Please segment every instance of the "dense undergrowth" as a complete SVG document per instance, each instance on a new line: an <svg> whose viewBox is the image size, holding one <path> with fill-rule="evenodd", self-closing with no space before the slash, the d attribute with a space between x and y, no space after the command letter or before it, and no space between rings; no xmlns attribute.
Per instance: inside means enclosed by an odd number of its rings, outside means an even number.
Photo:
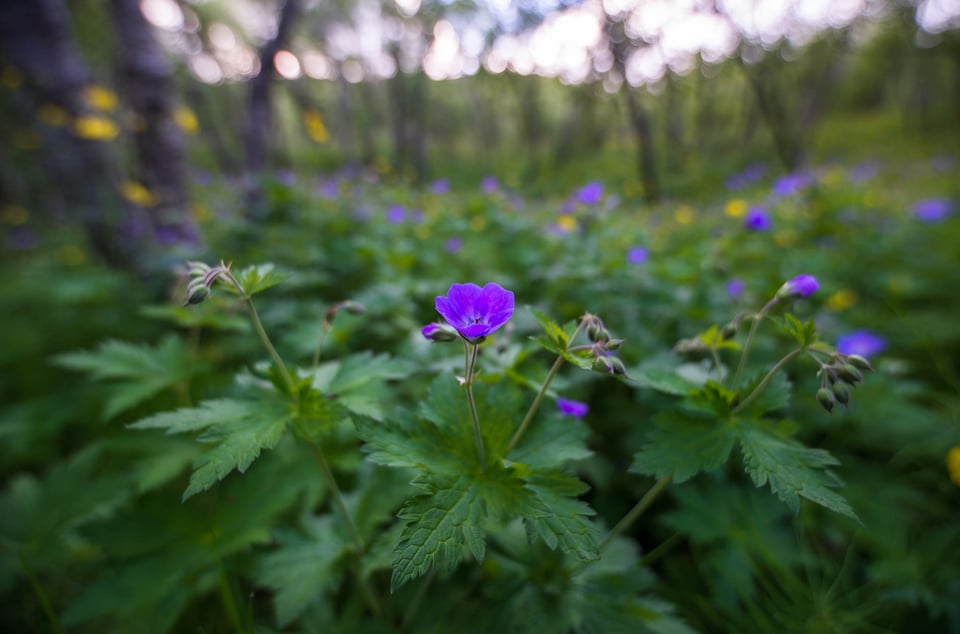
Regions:
<svg viewBox="0 0 960 634"><path fill-rule="evenodd" d="M494 180L450 192L441 184L421 192L359 176L267 180L270 215L252 227L237 216L232 184L215 180L198 192L197 213L207 237L205 254L172 247L147 278L106 270L70 230L6 223L2 341L0 579L4 631L267 631L793 632L960 631L958 356L960 268L957 157L932 155L825 160L811 169L782 177L769 167L748 165L705 203L671 201L651 210L610 184L579 183L551 198L531 197ZM434 304L455 283L490 283L511 291L517 305L508 322L481 341L428 342L420 329L440 319ZM211 273L196 304L187 306L188 258L215 268L193 267L194 278ZM815 277L817 288L783 286L801 274Z"/></svg>

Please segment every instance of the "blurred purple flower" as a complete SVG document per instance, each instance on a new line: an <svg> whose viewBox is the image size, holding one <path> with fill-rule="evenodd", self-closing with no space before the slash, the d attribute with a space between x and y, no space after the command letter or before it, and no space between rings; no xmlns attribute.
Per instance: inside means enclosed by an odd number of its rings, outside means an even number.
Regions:
<svg viewBox="0 0 960 634"><path fill-rule="evenodd" d="M425 212L421 209L416 209L411 212L411 221L415 223L421 223L425 218Z"/></svg>
<svg viewBox="0 0 960 634"><path fill-rule="evenodd" d="M407 217L407 209L402 205L393 205L386 210L386 218L389 223L394 224L399 224L405 222Z"/></svg>
<svg viewBox="0 0 960 634"><path fill-rule="evenodd" d="M816 278L808 274L801 274L784 283L777 293L777 297L788 297L793 296L808 297L819 289L819 283Z"/></svg>
<svg viewBox="0 0 960 634"><path fill-rule="evenodd" d="M277 172L276 177L279 182L283 184L288 186L292 186L296 184L297 177L294 171L290 169L282 169Z"/></svg>
<svg viewBox="0 0 960 634"><path fill-rule="evenodd" d="M726 288L727 294L734 299L741 297L745 289L745 283L739 278L733 278L727 282Z"/></svg>
<svg viewBox="0 0 960 634"><path fill-rule="evenodd" d="M577 418L582 418L588 413L589 408L587 403L580 402L563 398L557 398L556 402L561 415L566 416L571 416Z"/></svg>
<svg viewBox="0 0 960 634"><path fill-rule="evenodd" d="M645 263L648 259L649 255L647 249L641 246L637 246L629 249L627 253L627 260L629 264L636 265Z"/></svg>
<svg viewBox="0 0 960 634"><path fill-rule="evenodd" d="M332 179L327 179L321 183L318 189L318 193L323 199L332 200L338 198L339 194L339 181Z"/></svg>
<svg viewBox="0 0 960 634"><path fill-rule="evenodd" d="M499 189L499 184L498 180L495 176L491 175L486 175L482 180L481 186L483 191L488 194L496 193Z"/></svg>
<svg viewBox="0 0 960 634"><path fill-rule="evenodd" d="M40 245L40 240L36 233L30 229L25 227L19 227L8 230L7 242L10 247L17 250L28 250L36 248Z"/></svg>
<svg viewBox="0 0 960 634"><path fill-rule="evenodd" d="M565 215L571 214L576 210L576 205L574 200L571 199L566 201L561 205L560 212Z"/></svg>
<svg viewBox="0 0 960 634"><path fill-rule="evenodd" d="M472 343L476 343L503 326L511 317L514 311L514 292L503 289L500 285L491 282L482 287L472 283L451 285L446 296L437 296L435 302L436 309L452 327L456 329L464 339Z"/></svg>
<svg viewBox="0 0 960 634"><path fill-rule="evenodd" d="M774 193L780 196L788 196L793 194L810 185L813 179L809 174L799 173L795 173L786 175L780 178L773 184L772 189Z"/></svg>
<svg viewBox="0 0 960 634"><path fill-rule="evenodd" d="M448 253L453 254L458 252L462 248L463 242L462 237L451 237L446 241L445 245L445 249Z"/></svg>
<svg viewBox="0 0 960 634"><path fill-rule="evenodd" d="M837 338L837 351L846 355L855 354L868 358L884 350L887 346L886 340L875 333L868 330L859 330Z"/></svg>
<svg viewBox="0 0 960 634"><path fill-rule="evenodd" d="M925 199L917 202L914 206L914 212L921 221L929 223L938 222L942 220L952 212L952 207L949 201L945 199Z"/></svg>
<svg viewBox="0 0 960 634"><path fill-rule="evenodd" d="M871 179L877 175L881 166L880 162L876 160L868 160L858 164L851 169L849 175L849 180L854 183L859 183Z"/></svg>
<svg viewBox="0 0 960 634"><path fill-rule="evenodd" d="M450 189L449 181L445 179L438 179L432 183L431 188L432 193L440 195L448 193Z"/></svg>
<svg viewBox="0 0 960 634"><path fill-rule="evenodd" d="M602 200L604 192L602 183L596 181L592 181L580 188L575 195L577 201L585 205L594 205L598 203Z"/></svg>
<svg viewBox="0 0 960 634"><path fill-rule="evenodd" d="M741 172L735 174L729 177L726 181L726 187L730 190L736 190L741 189L749 185L754 183L764 176L767 168L762 164L757 163L749 166Z"/></svg>
<svg viewBox="0 0 960 634"><path fill-rule="evenodd" d="M157 243L164 246L171 246L180 242L185 241L185 238L177 228L170 226L163 226L155 228L154 235Z"/></svg>
<svg viewBox="0 0 960 634"><path fill-rule="evenodd" d="M746 229L754 231L763 232L770 230L772 227L772 221L769 213L765 208L758 206L749 208L746 214L743 225Z"/></svg>

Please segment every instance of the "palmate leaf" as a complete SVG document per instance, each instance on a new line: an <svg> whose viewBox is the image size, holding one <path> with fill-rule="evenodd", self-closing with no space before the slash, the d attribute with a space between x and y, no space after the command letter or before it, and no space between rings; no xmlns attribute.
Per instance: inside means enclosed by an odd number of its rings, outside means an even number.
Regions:
<svg viewBox="0 0 960 634"><path fill-rule="evenodd" d="M268 289L282 282L289 277L289 274L278 272L274 265L269 263L250 266L235 274L234 275L248 296L252 296L258 293ZM225 287L232 290L232 292L236 292L235 287L231 284L224 283Z"/></svg>
<svg viewBox="0 0 960 634"><path fill-rule="evenodd" d="M104 409L104 416L109 419L149 399L164 390L189 381L191 377L205 370L205 365L193 357L180 339L174 336L169 336L160 341L156 346L140 345L114 340L104 342L94 351L85 351L62 354L54 358L54 363L63 367L88 373L94 380L112 382L112 390Z"/></svg>
<svg viewBox="0 0 960 634"><path fill-rule="evenodd" d="M768 483L771 490L796 514L799 510L799 498L804 497L818 504L860 522L859 519L844 497L833 490L841 485L839 479L826 469L838 465L839 461L824 450L808 448L792 439L781 437L757 425L744 425L740 430L739 436L745 469L758 487Z"/></svg>
<svg viewBox="0 0 960 634"><path fill-rule="evenodd" d="M164 429L169 433L183 433L204 429L198 441L216 445L205 453L194 463L195 470L183 495L184 500L211 487L214 483L224 478L235 469L242 474L260 454L261 450L274 448L296 413L285 399L267 396L261 399L208 401L195 408L185 408L152 416L129 426L136 429Z"/></svg>
<svg viewBox="0 0 960 634"><path fill-rule="evenodd" d="M314 376L313 387L326 394L334 395L341 404L353 412L379 421L384 419L385 414L382 407L387 392L382 388L386 381L405 379L415 370L415 365L408 360L392 358L386 354L375 355L369 352L364 352L338 360L325 363L319 366Z"/></svg>
<svg viewBox="0 0 960 634"><path fill-rule="evenodd" d="M668 411L656 417L652 431L648 434L645 444L635 456L630 471L659 478L673 475L674 482L684 482L702 471L714 469L726 463L737 438L737 433L734 423L730 420L705 415L697 416L679 411Z"/></svg>
<svg viewBox="0 0 960 634"><path fill-rule="evenodd" d="M544 313L533 307L527 308L543 329L545 334L537 336L531 338L545 349L559 355L572 364L583 369L592 369L593 355L587 350L575 352L571 352L567 350L570 340L576 328L575 321L568 324L566 328L559 326Z"/></svg>
<svg viewBox="0 0 960 634"><path fill-rule="evenodd" d="M575 477L561 471L537 472L528 479L528 485L537 495L539 499L552 513L544 517L525 517L528 532L543 540L551 550L559 547L562 552L573 554L583 561L595 560L599 558L595 526L587 518L595 513L589 505L576 497L587 490L586 485Z"/></svg>
<svg viewBox="0 0 960 634"><path fill-rule="evenodd" d="M588 459L593 453L587 446L586 442L590 432L586 424L578 418L565 418L556 413L552 413L537 419L524 435L519 445L508 457L510 462L523 464L532 469L546 469L563 467L567 462Z"/></svg>

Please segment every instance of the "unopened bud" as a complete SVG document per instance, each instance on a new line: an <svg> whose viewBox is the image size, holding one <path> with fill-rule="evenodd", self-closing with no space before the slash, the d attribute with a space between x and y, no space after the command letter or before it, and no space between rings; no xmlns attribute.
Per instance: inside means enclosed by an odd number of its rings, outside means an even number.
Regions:
<svg viewBox="0 0 960 634"><path fill-rule="evenodd" d="M730 322L724 326L721 330L721 335L724 340L728 340L733 338L736 334L738 329L736 323Z"/></svg>
<svg viewBox="0 0 960 634"><path fill-rule="evenodd" d="M611 339L606 342L605 349L613 351L620 349L625 341L624 339Z"/></svg>
<svg viewBox="0 0 960 634"><path fill-rule="evenodd" d="M837 373L840 378L846 382L852 385L863 381L863 375L855 366L849 363L847 363L837 369Z"/></svg>
<svg viewBox="0 0 960 634"><path fill-rule="evenodd" d="M831 412L835 404L835 398L833 392L826 388L822 388L817 391L816 398L820 405L829 413Z"/></svg>
<svg viewBox="0 0 960 634"><path fill-rule="evenodd" d="M832 386L833 395L835 396L837 401L845 405L849 404L850 394L850 389L845 383L838 383Z"/></svg>
<svg viewBox="0 0 960 634"><path fill-rule="evenodd" d="M189 292L184 302L183 306L195 305L201 303L210 295L210 291L206 287L201 284L200 286L195 288Z"/></svg>
<svg viewBox="0 0 960 634"><path fill-rule="evenodd" d="M421 330L422 335L428 340L434 342L450 342L459 339L459 335L456 330L446 324L431 323L424 326Z"/></svg>
<svg viewBox="0 0 960 634"><path fill-rule="evenodd" d="M364 315L365 309L363 305L357 302L350 300L342 302L341 306L349 313L353 315Z"/></svg>
<svg viewBox="0 0 960 634"><path fill-rule="evenodd" d="M870 363L865 357L856 354L852 354L847 356L847 361L851 364L860 370L875 371Z"/></svg>

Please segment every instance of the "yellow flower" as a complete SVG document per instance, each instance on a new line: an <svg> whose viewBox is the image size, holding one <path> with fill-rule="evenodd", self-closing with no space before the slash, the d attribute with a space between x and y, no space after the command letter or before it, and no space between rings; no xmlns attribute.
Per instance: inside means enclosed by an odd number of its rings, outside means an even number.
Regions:
<svg viewBox="0 0 960 634"><path fill-rule="evenodd" d="M748 209L748 203L742 199L732 199L725 204L724 213L731 218L739 218L744 216Z"/></svg>
<svg viewBox="0 0 960 634"><path fill-rule="evenodd" d="M156 200L152 192L141 184L134 181L125 181L121 187L121 195L127 200L132 203L142 207L148 207L154 205Z"/></svg>
<svg viewBox="0 0 960 634"><path fill-rule="evenodd" d="M75 119L73 129L76 136L89 140L106 141L112 140L118 136L119 130L115 123L108 118L96 116L82 116Z"/></svg>
<svg viewBox="0 0 960 634"><path fill-rule="evenodd" d="M29 217L28 211L19 205L5 205L0 212L0 221L7 225L16 226L26 224Z"/></svg>
<svg viewBox="0 0 960 634"><path fill-rule="evenodd" d="M192 205L192 210L194 218L199 222L204 223L213 219L213 215L212 211L208 205L202 203L194 202Z"/></svg>
<svg viewBox="0 0 960 634"><path fill-rule="evenodd" d="M91 108L105 112L112 112L117 108L118 100L116 93L108 89L98 85L93 84L86 87L83 92L82 97L85 103Z"/></svg>
<svg viewBox="0 0 960 634"><path fill-rule="evenodd" d="M475 232L481 232L485 228L487 223L485 217L478 215L474 215L470 220L470 229Z"/></svg>
<svg viewBox="0 0 960 634"><path fill-rule="evenodd" d="M180 127L183 132L189 135L196 134L199 128L198 120L194 112L189 108L185 106L180 106L173 113L174 122Z"/></svg>
<svg viewBox="0 0 960 634"><path fill-rule="evenodd" d="M825 304L828 309L836 311L844 311L854 306L858 302L858 297L856 293L848 289L842 289L829 297Z"/></svg>
<svg viewBox="0 0 960 634"><path fill-rule="evenodd" d="M947 470L951 480L960 487L960 444L951 448L948 452L946 459Z"/></svg>
<svg viewBox="0 0 960 634"><path fill-rule="evenodd" d="M61 127L66 126L69 122L69 114L67 110L60 106L48 103L40 106L37 112L38 119L43 123L49 126L56 127Z"/></svg>
<svg viewBox="0 0 960 634"><path fill-rule="evenodd" d="M674 213L674 218L677 223L681 225L686 225L691 223L695 218L695 212L693 208L688 205L681 205Z"/></svg>
<svg viewBox="0 0 960 634"><path fill-rule="evenodd" d="M86 254L83 249L75 245L66 245L60 249L59 254L61 261L68 266L77 266L83 263L86 259Z"/></svg>
<svg viewBox="0 0 960 634"><path fill-rule="evenodd" d="M577 222L575 218L571 215L561 215L557 221L557 225L562 232L569 233L573 231L577 228Z"/></svg>
<svg viewBox="0 0 960 634"><path fill-rule="evenodd" d="M312 140L320 144L328 143L329 139L329 133L324 123L321 113L316 110L308 110L304 115L304 119L308 134Z"/></svg>

